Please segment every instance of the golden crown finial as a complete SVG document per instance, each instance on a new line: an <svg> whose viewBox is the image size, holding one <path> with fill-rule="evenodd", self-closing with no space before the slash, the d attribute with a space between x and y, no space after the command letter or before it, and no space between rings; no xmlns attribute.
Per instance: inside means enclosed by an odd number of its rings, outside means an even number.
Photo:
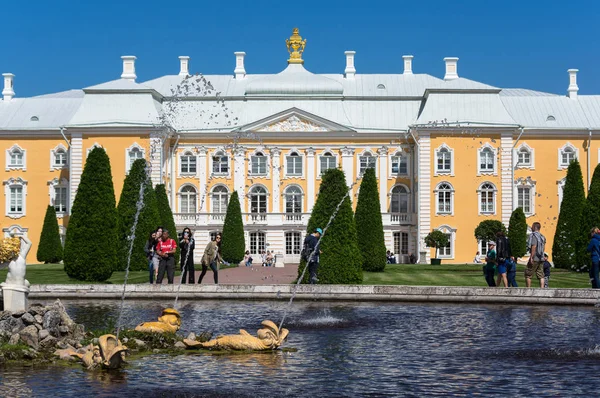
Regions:
<svg viewBox="0 0 600 398"><path fill-rule="evenodd" d="M302 59L302 55L304 51L306 43L306 39L303 40L299 33L299 28L293 28L293 32L289 39L286 39L286 44L290 57L288 60L288 64L303 64L304 60Z"/></svg>

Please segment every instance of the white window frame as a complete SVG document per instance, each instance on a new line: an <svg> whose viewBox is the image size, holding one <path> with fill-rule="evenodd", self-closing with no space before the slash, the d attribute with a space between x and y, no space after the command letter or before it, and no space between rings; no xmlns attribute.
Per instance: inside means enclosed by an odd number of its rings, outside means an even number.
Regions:
<svg viewBox="0 0 600 398"><path fill-rule="evenodd" d="M515 167L521 169L529 169L534 170L535 168L535 154L534 149L525 143L523 143L518 147L516 148L514 156L515 158ZM530 163L528 164L523 164L519 163L519 154L524 150L525 150L529 152L530 158Z"/></svg>
<svg viewBox="0 0 600 398"><path fill-rule="evenodd" d="M497 149L488 143L486 143L478 149L477 154L477 161L478 175L497 175L498 163ZM484 151L492 154L493 158L493 170L485 170L481 168L482 156Z"/></svg>
<svg viewBox="0 0 600 398"><path fill-rule="evenodd" d="M438 258L443 259L454 259L455 255L455 249L456 233L457 229L452 227L448 225L443 225L439 227L438 226L437 230L449 235L450 253L449 255L445 254L440 256L440 251L438 247Z"/></svg>
<svg viewBox="0 0 600 398"><path fill-rule="evenodd" d="M5 190L5 215L10 218L17 219L26 216L26 208L27 188L28 182L20 177L16 178L12 177L5 181L4 180ZM19 186L22 190L22 212L10 212L11 194L11 188Z"/></svg>
<svg viewBox="0 0 600 398"><path fill-rule="evenodd" d="M435 197L435 214L442 216L454 216L454 204L455 190L453 186L450 182L446 181L441 181L436 187L434 191ZM448 185L450 188L449 193L450 193L450 212L439 212L439 196L440 192L447 192L449 191L443 191L439 188L443 185Z"/></svg>
<svg viewBox="0 0 600 398"><path fill-rule="evenodd" d="M13 170L21 170L26 171L27 167L27 161L26 150L21 147L17 144L14 144L12 147L6 150L6 171ZM11 164L11 160L13 152L20 152L22 156L22 165L15 165Z"/></svg>
<svg viewBox="0 0 600 398"><path fill-rule="evenodd" d="M535 200L536 196L536 182L529 177L525 178L521 177L515 181L515 191L513 207L515 210L519 205L519 188L528 188L530 191L530 211L526 212L524 208L523 210L527 218L536 214Z"/></svg>
<svg viewBox="0 0 600 398"><path fill-rule="evenodd" d="M284 235L285 241L285 254L288 256L299 256L301 252L303 241L302 236L302 232L296 231L285 231ZM289 247L292 250L288 250Z"/></svg>
<svg viewBox="0 0 600 398"><path fill-rule="evenodd" d="M178 176L183 177L196 177L198 173L199 167L199 163L197 154L193 150L189 149L184 149L178 156ZM195 161L195 172L189 172L190 166L188 161L188 172L183 172L183 157L192 157Z"/></svg>
<svg viewBox="0 0 600 398"><path fill-rule="evenodd" d="M216 184L211 190L211 210L210 208L211 213L220 214L224 214L226 213L229 202L230 194L231 196L229 189L226 185L222 184ZM225 188L227 200L226 201L225 209L219 209L225 211L217 211L215 210L216 206L215 205L217 198L218 197L222 197L224 193L220 192L218 194L214 191L218 188Z"/></svg>
<svg viewBox="0 0 600 398"><path fill-rule="evenodd" d="M488 245L488 241L480 240L478 242L478 250L476 250L480 252L479 258L484 262L487 255Z"/></svg>
<svg viewBox="0 0 600 398"><path fill-rule="evenodd" d="M369 149L365 149L364 151L357 156L357 171L358 175L362 177L362 176L366 170L362 171L361 170L361 159L364 157L370 157L374 159L375 163L373 167L377 177L379 174L378 165L378 161L379 155L375 152L374 152Z"/></svg>
<svg viewBox="0 0 600 398"><path fill-rule="evenodd" d="M103 146L96 142L91 146L92 147L87 148L86 153L86 160L92 150L95 148L103 148L104 150ZM106 149L105 150L106 152Z"/></svg>
<svg viewBox="0 0 600 398"><path fill-rule="evenodd" d="M400 148L392 152L389 156L389 175L388 179L391 179L399 177L406 177L410 176L411 170L411 162L410 153L405 151L404 148ZM403 156L406 160L406 173L402 173L398 171L397 173L393 173L393 159L399 156Z"/></svg>
<svg viewBox="0 0 600 398"><path fill-rule="evenodd" d="M304 209L304 193L303 189L299 185L293 184L294 185L289 185L285 188L283 192L284 200L284 213L287 215L293 214L296 215L301 215ZM288 196L292 196L293 195L299 195L300 197L299 201L300 207L300 211L298 212L287 212L287 210ZM293 194L287 192L291 189L293 189L296 188L301 192Z"/></svg>
<svg viewBox="0 0 600 398"><path fill-rule="evenodd" d="M433 162L434 160L434 176L441 175L447 175L454 176L454 167L455 163L454 154L454 150L450 147L443 142L435 151L434 156ZM447 150L450 155L450 170L440 170L438 167L438 155L443 149Z"/></svg>
<svg viewBox="0 0 600 398"><path fill-rule="evenodd" d="M67 147L66 147L61 143L59 143L55 148L51 149L50 162L50 170L61 170L65 168L68 168L70 163L69 155L69 151ZM66 163L65 165L61 165L56 163L56 156L59 151L64 151L66 158Z"/></svg>
<svg viewBox="0 0 600 398"><path fill-rule="evenodd" d="M135 150L139 151L142 155L141 159L145 159L145 149L136 142L134 142L131 146L125 149L125 156L126 174L128 174L130 170L132 165L130 153L134 150ZM136 158L136 160L140 159L141 158Z"/></svg>
<svg viewBox="0 0 600 398"><path fill-rule="evenodd" d="M8 227L2 229L3 234L5 239L6 238L10 238L11 236L20 237L27 237L28 235L28 228L22 226L18 224L13 224Z"/></svg>
<svg viewBox="0 0 600 398"><path fill-rule="evenodd" d="M258 148L251 153L249 157L248 171L248 175L253 177L270 178L270 156L267 152L266 149L261 147L262 148ZM253 160L258 154L262 154L265 159L265 173L253 173Z"/></svg>
<svg viewBox="0 0 600 398"><path fill-rule="evenodd" d="M269 198L270 194L268 190L264 185L260 184L253 184L248 190L247 199L248 213L253 214L264 214L266 215L269 211ZM264 189L266 193L264 194L265 198L265 211L263 212L260 211L256 212L252 212L252 196L254 195L253 190L259 187Z"/></svg>
<svg viewBox="0 0 600 398"><path fill-rule="evenodd" d="M70 205L70 190L69 181L65 178L59 179L58 177L48 181L49 191L49 200L50 200L49 204L55 208L56 197L56 193L55 188L66 188L66 210L61 212L62 211L56 211L57 218L62 218L69 213Z"/></svg>
<svg viewBox="0 0 600 398"><path fill-rule="evenodd" d="M199 191L195 185L188 183L182 185L179 189L177 193L178 199L178 212L184 214L195 214L199 212L198 207ZM190 187L194 189L196 193L195 194L194 212L184 212L183 209L183 198L184 194L183 189ZM187 194L184 196L192 196L188 194ZM189 206L189 201L188 204Z"/></svg>
<svg viewBox="0 0 600 398"><path fill-rule="evenodd" d="M283 160L284 162L284 172L285 177L290 178L304 178L305 174L305 161L303 153L299 149L293 148L285 155ZM300 173L291 174L288 166L288 157L300 158ZM294 153L298 156L293 156Z"/></svg>
<svg viewBox="0 0 600 398"><path fill-rule="evenodd" d="M250 254L256 255L261 254L262 251L267 251L267 235L265 231L251 231L248 236L249 248ZM260 263L261 259L259 258L255 258L254 261ZM262 245L260 244L262 239ZM254 253L254 248L256 249Z"/></svg>
<svg viewBox="0 0 600 398"><path fill-rule="evenodd" d="M330 153L334 159L335 163L335 167L333 168L338 168L339 166L339 154L335 151L329 148L325 148L317 157L317 179L321 179L321 178L323 171L321 165L321 157L325 156L326 153Z"/></svg>
<svg viewBox="0 0 600 398"><path fill-rule="evenodd" d="M478 214L487 216L490 215L496 215L497 203L497 195L498 191L496 185L489 181L484 181L479 187L477 191L478 195ZM493 189L491 190L492 194L493 204L493 212L487 211L483 211L482 206L482 195L484 191L483 186L488 184L491 185Z"/></svg>
<svg viewBox="0 0 600 398"><path fill-rule="evenodd" d="M209 157L209 167L210 175L216 177L220 177L231 178L231 171L232 167L231 162L232 158L227 151L223 148L218 148L210 154ZM214 157L227 157L227 173L220 172L218 173L214 172Z"/></svg>
<svg viewBox="0 0 600 398"><path fill-rule="evenodd" d="M412 209L411 210L412 205L411 200L411 194L410 190L408 186L404 184L395 184L390 190L388 195L389 197L388 208L388 212L394 214L410 214ZM394 192L393 192L395 188L397 188L400 187L404 188L406 192L405 193L407 201L407 211L406 213L400 212L392 212L392 204Z"/></svg>
<svg viewBox="0 0 600 398"><path fill-rule="evenodd" d="M562 160L563 156L562 156L564 151L568 148L572 150L576 159L579 159L579 149L573 145L569 142L562 146L562 147L558 149L558 170L563 170L568 168L569 164L565 164Z"/></svg>

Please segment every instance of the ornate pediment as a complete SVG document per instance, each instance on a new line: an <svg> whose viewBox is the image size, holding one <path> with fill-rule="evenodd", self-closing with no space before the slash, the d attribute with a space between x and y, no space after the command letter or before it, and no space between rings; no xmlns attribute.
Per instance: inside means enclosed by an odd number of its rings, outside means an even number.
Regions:
<svg viewBox="0 0 600 398"><path fill-rule="evenodd" d="M297 108L291 108L287 110L244 126L241 130L256 132L326 132L342 131L353 131L347 127L332 121L304 111Z"/></svg>
<svg viewBox="0 0 600 398"><path fill-rule="evenodd" d="M287 118L283 120L278 121L265 126L263 126L256 130L260 132L323 132L330 131L329 129L312 121L302 119L296 115L292 115Z"/></svg>

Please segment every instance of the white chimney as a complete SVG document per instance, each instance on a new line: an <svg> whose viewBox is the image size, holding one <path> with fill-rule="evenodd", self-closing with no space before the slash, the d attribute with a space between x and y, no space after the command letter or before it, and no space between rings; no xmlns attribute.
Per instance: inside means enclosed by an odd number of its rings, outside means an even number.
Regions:
<svg viewBox="0 0 600 398"><path fill-rule="evenodd" d="M121 76L122 79L132 80L134 82L137 77L135 71L135 60L138 59L134 56L122 56L123 64L123 72Z"/></svg>
<svg viewBox="0 0 600 398"><path fill-rule="evenodd" d="M235 78L237 79L241 79L245 77L246 73L244 63L244 58L246 54L245 52L234 52L234 53L236 57L236 66L234 70Z"/></svg>
<svg viewBox="0 0 600 398"><path fill-rule="evenodd" d="M444 59L446 67L445 73L444 80L451 80L456 79L459 77L457 71L457 63L459 59L460 58L454 57L446 57Z"/></svg>
<svg viewBox="0 0 600 398"><path fill-rule="evenodd" d="M13 98L15 94L13 86L13 80L15 75L11 73L5 73L1 75L4 77L4 88L2 92L3 97L4 101L9 101Z"/></svg>
<svg viewBox="0 0 600 398"><path fill-rule="evenodd" d="M180 70L179 75L182 76L188 76L189 74L189 61L190 57L188 56L179 56L180 64Z"/></svg>
<svg viewBox="0 0 600 398"><path fill-rule="evenodd" d="M577 76L578 69L570 69L568 70L569 76L568 97L576 100L577 98L578 93Z"/></svg>
<svg viewBox="0 0 600 398"><path fill-rule="evenodd" d="M356 73L356 70L354 64L354 59L356 52L357 51L345 51L346 59L345 77L349 79L353 79Z"/></svg>
<svg viewBox="0 0 600 398"><path fill-rule="evenodd" d="M408 75L409 75L413 74L412 69L412 61L414 57L415 56L410 55L406 55L402 57L404 61L404 70L403 74Z"/></svg>

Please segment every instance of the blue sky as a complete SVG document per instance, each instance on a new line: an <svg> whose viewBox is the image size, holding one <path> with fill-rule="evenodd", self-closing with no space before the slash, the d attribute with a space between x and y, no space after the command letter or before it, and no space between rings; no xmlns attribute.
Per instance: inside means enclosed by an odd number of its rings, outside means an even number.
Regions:
<svg viewBox="0 0 600 398"><path fill-rule="evenodd" d="M191 72L209 74L233 74L235 51L246 51L246 73L278 73L286 67L287 54L284 41L296 25L307 40L305 67L315 73L342 73L345 65L344 50L356 50L356 73L402 73L401 55L414 54L413 71L443 77L444 71L443 57L459 56L458 75L500 87L520 87L565 94L568 84L567 68L578 68L579 94L600 94L600 32L596 26L600 17L600 1L507 0L503 1L462 0L396 1L258 1L159 1L145 0L34 1L7 1L2 6L3 37L0 55L0 72L15 73L15 92L22 97L84 87L119 78L122 69L120 55L136 55L138 82L178 72L178 55L191 56Z"/></svg>

